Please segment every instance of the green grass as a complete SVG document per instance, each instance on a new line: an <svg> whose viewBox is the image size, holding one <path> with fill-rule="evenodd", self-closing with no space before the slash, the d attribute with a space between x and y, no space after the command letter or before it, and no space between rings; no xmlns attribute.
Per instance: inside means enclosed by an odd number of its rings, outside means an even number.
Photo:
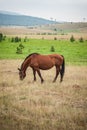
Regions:
<svg viewBox="0 0 87 130"><path fill-rule="evenodd" d="M74 64L83 65L87 65L87 41L85 41L82 43L81 43L78 41L73 42L73 43L67 40L50 40L34 39L29 39L29 41L25 42L24 43L22 38L22 42L17 43L12 43L8 38L4 41L0 42L0 59L23 59L28 55L31 53L36 52L43 54L47 54L58 53L64 55L64 56L66 60L67 64ZM18 54L16 53L17 47L18 47L20 43L22 43L24 45L23 54ZM51 52L50 49L51 51L51 46L54 46L55 50L55 52Z"/></svg>

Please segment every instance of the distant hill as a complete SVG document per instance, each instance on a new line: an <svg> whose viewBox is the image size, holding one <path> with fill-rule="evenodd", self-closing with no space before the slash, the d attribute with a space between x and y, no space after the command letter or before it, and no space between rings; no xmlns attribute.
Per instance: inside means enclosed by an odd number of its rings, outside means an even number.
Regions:
<svg viewBox="0 0 87 130"><path fill-rule="evenodd" d="M55 23L54 21L47 20L42 18L34 17L30 16L22 15L19 14L6 11L0 11L0 26L28 26L43 25Z"/></svg>

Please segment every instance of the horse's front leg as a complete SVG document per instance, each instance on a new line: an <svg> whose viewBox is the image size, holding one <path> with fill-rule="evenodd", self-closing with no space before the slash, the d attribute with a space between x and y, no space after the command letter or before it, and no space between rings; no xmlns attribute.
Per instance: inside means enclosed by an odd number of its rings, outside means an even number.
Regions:
<svg viewBox="0 0 87 130"><path fill-rule="evenodd" d="M58 76L60 70L60 66L56 66L56 75L53 81L54 82L55 82Z"/></svg>
<svg viewBox="0 0 87 130"><path fill-rule="evenodd" d="M43 84L44 80L42 77L39 69L36 70L41 80L41 84L42 82Z"/></svg>
<svg viewBox="0 0 87 130"><path fill-rule="evenodd" d="M32 67L34 77L34 81L36 81L36 70L33 68Z"/></svg>

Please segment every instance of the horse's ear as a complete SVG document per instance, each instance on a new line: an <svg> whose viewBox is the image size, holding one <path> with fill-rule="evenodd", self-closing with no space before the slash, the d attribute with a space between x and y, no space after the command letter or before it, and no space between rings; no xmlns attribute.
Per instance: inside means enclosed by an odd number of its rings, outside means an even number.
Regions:
<svg viewBox="0 0 87 130"><path fill-rule="evenodd" d="M19 71L22 71L20 70L22 69L18 68Z"/></svg>

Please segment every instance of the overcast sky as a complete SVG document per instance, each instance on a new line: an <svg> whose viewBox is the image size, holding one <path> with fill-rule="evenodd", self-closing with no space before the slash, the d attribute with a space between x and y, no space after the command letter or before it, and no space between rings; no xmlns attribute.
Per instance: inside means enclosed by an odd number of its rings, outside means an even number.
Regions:
<svg viewBox="0 0 87 130"><path fill-rule="evenodd" d="M82 20L87 21L87 0L0 0L0 10L10 11L13 12L17 12L19 13L28 15L33 16L49 19L53 18L53 20L62 21L71 21L73 22L84 21Z"/></svg>

